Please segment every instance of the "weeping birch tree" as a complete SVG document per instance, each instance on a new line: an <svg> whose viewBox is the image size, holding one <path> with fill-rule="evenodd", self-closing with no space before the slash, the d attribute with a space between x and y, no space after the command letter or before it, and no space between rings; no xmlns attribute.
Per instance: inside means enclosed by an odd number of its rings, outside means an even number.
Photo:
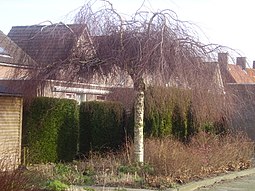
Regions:
<svg viewBox="0 0 255 191"><path fill-rule="evenodd" d="M217 45L201 43L195 30L196 27L188 22L180 21L175 13L168 9L156 12L148 11L142 7L131 16L121 15L114 8L112 4L107 1L94 1L96 2L83 5L73 21L80 26L84 26L88 39L76 38L77 42L73 43L72 53L68 58L63 61L55 62L46 66L41 66L38 73L32 77L35 81L47 79L52 79L51 76L61 76L64 80L82 82L89 81L96 76L100 76L103 78L113 78L117 76L125 81L128 77L132 79L132 86L135 90L134 117L134 131L135 161L139 163L144 163L143 131L144 121L144 93L147 86L155 86L170 87L175 86L179 88L198 90L202 89L206 91L222 91L219 87L219 82L213 78L210 70L205 70L204 62L212 59L221 47ZM47 50L47 43L51 42L52 34L50 39L45 39L46 44L44 50ZM196 95L198 100L202 100L204 96L201 93ZM69 33L75 34L66 24ZM66 39L64 35L60 42Z"/></svg>
<svg viewBox="0 0 255 191"><path fill-rule="evenodd" d="M127 75L131 77L133 82L133 86L136 93L135 99L134 112L135 121L134 130L135 162L144 163L143 133L144 99L144 92L147 85L168 86L176 86L186 88L192 88L201 87L208 88L211 79L207 79L208 75L203 72L199 74L201 63L212 58L219 47L214 45L201 43L196 32L193 25L187 22L180 21L175 13L168 9L157 12L145 11L141 8L130 17L123 16L116 11L111 3L105 0L102 9L96 9L90 4L85 4L80 10L75 18L75 23L84 24L87 28L91 37L92 43L95 50L95 57L89 60L81 56L79 58L79 73L84 76L87 77L96 72L104 76L109 73L113 76L121 71L123 76Z"/></svg>

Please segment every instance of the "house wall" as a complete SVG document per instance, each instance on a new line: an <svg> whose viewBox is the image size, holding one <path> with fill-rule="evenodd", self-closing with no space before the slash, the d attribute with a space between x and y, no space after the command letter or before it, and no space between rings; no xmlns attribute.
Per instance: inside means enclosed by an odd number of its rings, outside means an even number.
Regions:
<svg viewBox="0 0 255 191"><path fill-rule="evenodd" d="M6 95L0 95L0 165L0 169L3 170L16 168L20 163L21 155L21 141L22 121L22 113L23 101L21 97L18 97Z"/></svg>
<svg viewBox="0 0 255 191"><path fill-rule="evenodd" d="M9 66L7 65L5 66L0 64L0 79L19 79L25 77L28 71L27 70L27 69L18 68Z"/></svg>
<svg viewBox="0 0 255 191"><path fill-rule="evenodd" d="M236 129L243 130L247 133L250 138L255 141L255 84L227 84L226 86L226 90L229 95L231 95L233 108L233 111L231 115L231 120L230 122L232 127Z"/></svg>

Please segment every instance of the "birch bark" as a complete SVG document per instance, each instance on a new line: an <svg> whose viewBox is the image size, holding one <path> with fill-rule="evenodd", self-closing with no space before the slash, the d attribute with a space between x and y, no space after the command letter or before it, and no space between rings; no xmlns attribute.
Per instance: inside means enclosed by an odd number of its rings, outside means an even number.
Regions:
<svg viewBox="0 0 255 191"><path fill-rule="evenodd" d="M144 86L143 82L139 82L141 83L138 86L138 88L135 88L136 92L135 102L134 109L134 146L135 162L137 162L143 164L144 162L144 138L143 134L144 118Z"/></svg>

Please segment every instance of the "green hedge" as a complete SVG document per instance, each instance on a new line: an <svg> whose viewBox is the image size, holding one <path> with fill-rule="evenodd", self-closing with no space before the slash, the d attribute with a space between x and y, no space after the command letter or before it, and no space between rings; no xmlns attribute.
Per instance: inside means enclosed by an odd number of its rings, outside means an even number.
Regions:
<svg viewBox="0 0 255 191"><path fill-rule="evenodd" d="M195 134L199 131L205 131L215 133L217 134L224 133L228 127L226 117L226 113L222 112L222 101L220 95L216 95L211 93L205 92L200 92L201 95L197 95L197 93L192 90L187 90L175 88L150 87L146 90L145 95L145 125L144 132L147 137L158 137L173 136L183 141L187 141Z"/></svg>
<svg viewBox="0 0 255 191"><path fill-rule="evenodd" d="M80 132L79 151L84 154L85 154L92 149L93 150L102 151L110 149L113 150L119 148L123 142L124 136L123 123L124 109L121 103L115 102L99 102L94 101L90 102L83 102L80 106Z"/></svg>
<svg viewBox="0 0 255 191"><path fill-rule="evenodd" d="M77 153L78 131L79 126L78 107L77 102L73 100L65 99L48 98L44 97L36 98L24 109L24 123L23 127L24 131L24 139L23 141L24 145L28 147L29 152L27 157L29 163L55 162L60 161L70 161L74 158Z"/></svg>
<svg viewBox="0 0 255 191"><path fill-rule="evenodd" d="M174 136L179 139L186 140L190 136L196 131L194 124L194 116L191 103L191 96L190 91L177 89L178 88L165 88L155 87L153 88L148 88L145 94L145 127L144 131L146 136L153 137L157 137Z"/></svg>

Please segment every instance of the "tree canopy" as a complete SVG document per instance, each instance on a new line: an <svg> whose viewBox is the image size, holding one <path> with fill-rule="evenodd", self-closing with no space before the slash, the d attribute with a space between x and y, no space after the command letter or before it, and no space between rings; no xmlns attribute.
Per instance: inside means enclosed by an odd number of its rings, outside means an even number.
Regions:
<svg viewBox="0 0 255 191"><path fill-rule="evenodd" d="M214 55L223 47L213 44L204 44L200 42L197 33L194 29L195 25L178 19L176 13L168 9L157 12L151 12L141 8L131 16L126 18L117 12L109 1L103 1L104 6L100 10L96 9L89 3L84 5L75 17L75 23L86 25L90 35L96 52L95 57L98 62L87 62L87 57L79 58L79 61L84 60L82 68L91 69L82 71L83 74L91 72L92 68L99 70L101 74L113 73L120 70L127 72L132 78L134 82L140 78L144 78L146 83L161 85L170 85L178 79L178 83L187 86L195 85L194 78L198 82L202 79L211 77L209 69L201 70L201 63L213 59Z"/></svg>

